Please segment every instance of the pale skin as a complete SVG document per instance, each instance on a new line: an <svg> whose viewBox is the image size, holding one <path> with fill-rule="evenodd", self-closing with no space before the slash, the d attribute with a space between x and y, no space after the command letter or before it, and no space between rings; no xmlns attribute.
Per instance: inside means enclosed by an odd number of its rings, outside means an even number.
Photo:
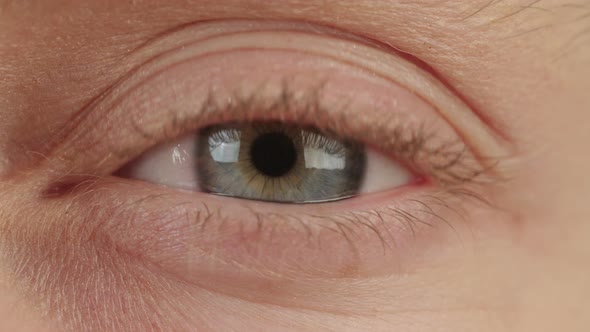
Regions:
<svg viewBox="0 0 590 332"><path fill-rule="evenodd" d="M263 0L0 1L0 331L504 331L588 331L590 324L590 186L588 144L590 137L590 2L585 0L498 1L478 0L369 1ZM280 57L269 56L277 73L292 50L319 52L323 42L311 42L309 30L322 41L329 26L338 41L345 33L382 46L358 54L376 54L367 63L372 72L384 71L390 61L401 65L385 75L435 105L432 118L418 119L426 123L442 123L465 142L489 172L477 185L461 184L452 189L473 192L479 199L449 199L432 209L443 221L433 227L400 230L393 215L379 215L382 226L354 245L355 232L337 241L331 235L300 243L279 228L258 234L255 222L230 230L242 217L245 202L167 188L112 176L117 169L160 142L156 138L147 143L117 127L136 112L146 126L175 115L144 102L130 90L112 89L164 49L181 49L189 59L192 48L180 48L205 30L203 24L242 26L245 19L265 34L221 37L218 47L242 42L249 46L269 42L273 48L286 40L283 21L303 31ZM377 194L339 205L309 205L304 212L318 215L405 202L419 193L431 195L444 191L433 184L400 189L393 195ZM176 71L174 97L192 88L185 76L198 77L213 67L190 61L187 69ZM259 213L302 215L301 207L260 204L246 207ZM208 210L239 216L223 224L214 212L207 220L209 227L192 224ZM332 52L330 61L356 64L337 44L320 52ZM229 82L248 56L239 55L232 69L215 74ZM141 80L164 97L170 83L155 83L156 75ZM265 65L253 57L244 75L264 74ZM121 99L127 108L107 106L110 99ZM166 73L166 65L156 64L150 70ZM265 224L294 222L269 218ZM312 226L322 220L303 217ZM125 152L113 152L112 148L125 145ZM273 20L271 25L258 25L260 20ZM175 97L180 106L188 99Z"/></svg>

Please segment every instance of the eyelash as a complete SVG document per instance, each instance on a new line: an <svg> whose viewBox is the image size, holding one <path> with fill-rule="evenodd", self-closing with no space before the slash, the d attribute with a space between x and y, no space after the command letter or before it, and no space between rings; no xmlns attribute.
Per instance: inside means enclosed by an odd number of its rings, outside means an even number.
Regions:
<svg viewBox="0 0 590 332"><path fill-rule="evenodd" d="M482 196L473 191L466 189L451 189L429 194L423 194L415 198L405 200L403 205L413 205L413 208L401 208L393 205L361 211L352 211L323 216L318 214L296 213L261 213L247 206L243 206L249 211L256 221L254 232L256 237L272 236L277 223L289 223L295 220L293 227L301 226L300 230L308 236L307 241L313 241L319 231L326 230L341 236L347 243L352 251L356 250L356 242L351 238L357 235L355 229L365 230L374 235L382 247L384 254L397 245L397 241L391 230L394 226L402 230L410 230L414 237L417 235L419 227L434 228L435 224L425 221L424 216L430 217L447 226L460 237L455 228L445 215L450 214L459 219L464 220L466 213L460 208L452 207L451 201L459 199L463 203L469 202L481 206L492 207L491 203ZM227 221L221 210L212 210L203 202L203 214L199 212L195 219L195 224L203 232L211 219L222 225ZM241 237L248 232L244 227L240 227ZM436 214L434 210L445 210ZM386 220L388 216L394 220Z"/></svg>
<svg viewBox="0 0 590 332"><path fill-rule="evenodd" d="M325 135L372 146L388 155L410 168L421 181L434 182L448 186L475 181L489 170L480 167L475 159L471 159L464 144L460 140L452 141L441 141L436 133L429 134L420 128L410 128L400 125L388 129L389 143L366 136L372 131L355 118L349 117L359 112L341 112L342 116L336 122L332 119L322 120L321 116L333 116L322 105L321 86L309 89L310 93L303 93L302 97L296 98L289 85L284 79L279 95L274 98L261 97L255 94L245 95L235 92L229 102L219 105L213 93L206 98L197 116L189 118L173 117L169 124L160 128L158 133L145 132L139 123L134 123L133 127L139 135L155 144L204 127L221 123L245 123L271 121L291 123L301 126L308 126L316 128Z"/></svg>

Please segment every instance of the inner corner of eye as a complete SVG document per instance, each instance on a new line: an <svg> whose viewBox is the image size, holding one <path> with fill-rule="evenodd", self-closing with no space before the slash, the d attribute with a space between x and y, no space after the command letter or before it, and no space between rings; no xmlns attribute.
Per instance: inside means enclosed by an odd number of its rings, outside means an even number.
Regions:
<svg viewBox="0 0 590 332"><path fill-rule="evenodd" d="M363 145L323 133L318 129L277 122L253 122L240 124L217 125L201 129L197 133L179 140L162 145L145 154L125 168L124 176L171 187L245 199L283 203L310 203L340 200L363 194L389 190L409 184L413 181L413 175L409 170L391 158Z"/></svg>
<svg viewBox="0 0 590 332"><path fill-rule="evenodd" d="M192 134L173 141L161 144L149 150L136 159L128 163L116 172L114 176L144 181L173 188L193 191L198 190L195 173L196 167L194 164L196 150L197 136Z"/></svg>

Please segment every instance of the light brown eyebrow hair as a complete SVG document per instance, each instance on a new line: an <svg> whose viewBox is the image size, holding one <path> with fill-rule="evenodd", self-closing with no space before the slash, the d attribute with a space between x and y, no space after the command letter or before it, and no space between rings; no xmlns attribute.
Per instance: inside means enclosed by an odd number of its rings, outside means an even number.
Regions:
<svg viewBox="0 0 590 332"><path fill-rule="evenodd" d="M545 11L548 10L538 5L544 0L529 0L529 2L522 4L516 5L513 10L493 20L495 22L503 20L511 17L517 15L522 12L533 9ZM487 3L483 5L485 6L480 7L475 11L464 18L465 19L471 18L484 11L491 8L495 5L502 4L500 3L505 3L505 0L491 0Z"/></svg>

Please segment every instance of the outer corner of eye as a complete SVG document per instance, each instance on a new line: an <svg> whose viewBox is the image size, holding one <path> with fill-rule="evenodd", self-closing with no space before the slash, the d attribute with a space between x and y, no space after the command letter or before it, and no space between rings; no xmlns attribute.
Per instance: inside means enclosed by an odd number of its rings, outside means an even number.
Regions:
<svg viewBox="0 0 590 332"><path fill-rule="evenodd" d="M367 149L367 158L365 174L363 184L360 191L360 194L366 194L391 190L412 184L418 182L419 179L406 167L399 162L377 151L371 149Z"/></svg>
<svg viewBox="0 0 590 332"><path fill-rule="evenodd" d="M272 123L248 123L237 126L215 126L203 129L196 134L157 147L131 163L120 173L123 177L133 178L169 187L253 200L283 203L313 203L333 201L376 192L391 190L414 183L416 179L412 172L393 159L363 145L322 134L319 130L276 122Z"/></svg>

